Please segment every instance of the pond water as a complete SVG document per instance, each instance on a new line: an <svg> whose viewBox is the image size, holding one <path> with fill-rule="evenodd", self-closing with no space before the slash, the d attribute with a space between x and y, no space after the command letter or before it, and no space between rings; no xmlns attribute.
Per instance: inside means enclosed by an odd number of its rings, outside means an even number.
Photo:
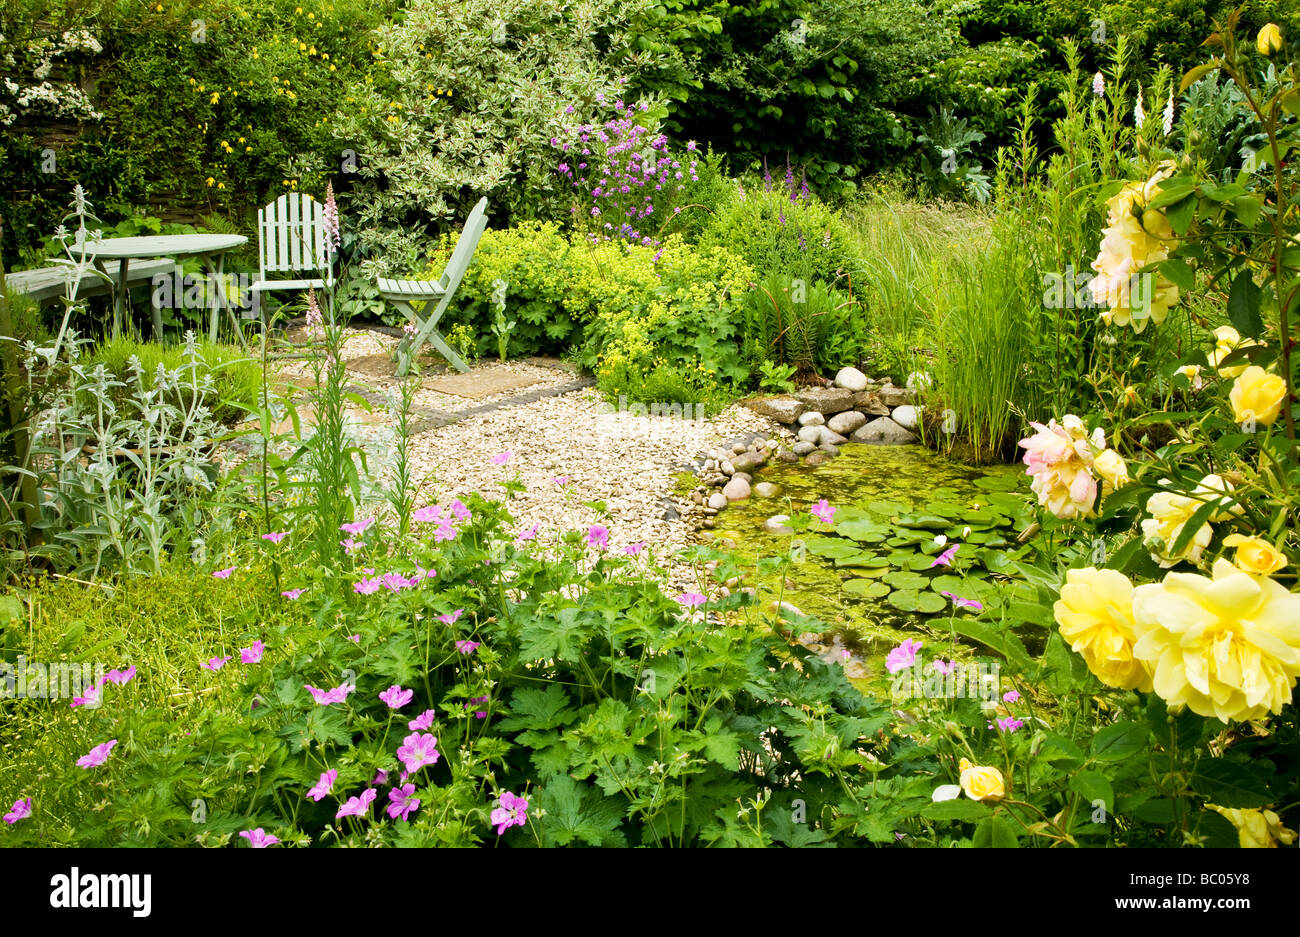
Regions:
<svg viewBox="0 0 1300 937"><path fill-rule="evenodd" d="M834 460L812 469L795 464L776 463L760 471L755 480L778 484L779 494L734 503L717 516L714 545L733 550L749 573L745 583L765 586L764 603L780 600L823 622L823 631L813 632L817 625L790 617L793 632L807 645L845 661L846 673L864 689L878 690L888 681L883 658L907 637L924 643L926 657L961 658L989 651L955 633L954 618L1001 621L999 610L1014 590L1012 560L1028 551L1015 538L1034 520L1028 483L1021 466L968 466L947 460L918 445L898 446L852 445ZM805 513L822 497L836 509L832 524L815 521L805 532L771 533L763 525L773 515ZM780 555L793 548L796 561L781 574L758 574L755 564L759 558ZM954 604L953 597L983 606Z"/></svg>

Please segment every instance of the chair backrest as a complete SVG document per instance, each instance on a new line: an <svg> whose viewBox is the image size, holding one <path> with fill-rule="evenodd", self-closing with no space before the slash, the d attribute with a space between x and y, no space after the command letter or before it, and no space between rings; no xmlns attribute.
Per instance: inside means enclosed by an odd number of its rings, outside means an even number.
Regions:
<svg viewBox="0 0 1300 937"><path fill-rule="evenodd" d="M262 279L266 279L266 273L323 271L327 280L332 280L332 261L325 248L324 206L306 193L288 193L258 211L259 246Z"/></svg>
<svg viewBox="0 0 1300 937"><path fill-rule="evenodd" d="M449 294L454 293L469 265L477 245L487 225L485 214L488 200L483 196L471 212L466 221L454 250L439 281L445 292Z"/></svg>

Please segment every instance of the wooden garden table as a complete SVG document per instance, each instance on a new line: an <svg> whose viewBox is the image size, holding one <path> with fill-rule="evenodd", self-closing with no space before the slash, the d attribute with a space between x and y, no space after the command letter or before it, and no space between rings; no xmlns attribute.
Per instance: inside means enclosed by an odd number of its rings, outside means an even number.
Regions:
<svg viewBox="0 0 1300 937"><path fill-rule="evenodd" d="M221 307L231 315L238 336L243 337L224 292L223 273L223 252L243 246L248 240L244 235L212 234L187 234L182 235L158 235L112 238L95 241L87 240L85 247L87 256L93 257L95 265L107 275L105 261L119 260L119 274L114 292L112 334L115 339L120 335L122 312L127 291L129 262L133 259L199 257L208 275L215 277L217 287L212 304L212 332L214 337ZM155 338L160 337L162 330L161 309L155 306L152 310L152 322Z"/></svg>

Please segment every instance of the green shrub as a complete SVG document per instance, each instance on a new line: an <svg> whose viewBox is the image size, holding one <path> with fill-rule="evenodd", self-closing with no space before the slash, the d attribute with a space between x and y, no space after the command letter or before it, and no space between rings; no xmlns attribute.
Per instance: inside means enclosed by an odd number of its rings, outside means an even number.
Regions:
<svg viewBox="0 0 1300 937"><path fill-rule="evenodd" d="M567 236L552 222L524 222L510 229L485 231L445 322L470 325L478 337L478 354L494 354L496 339L491 330L499 296L504 298L506 315L517 323L509 335L509 356L558 354L567 346L579 347L578 362L597 373L604 365L623 364L643 373L663 363L725 381L742 382L749 376L739 356L735 305L753 274L750 266L722 247L695 248L678 235L669 235L660 250L613 241L595 241L576 233ZM455 244L455 236L445 236L433 256L427 276L438 276Z"/></svg>
<svg viewBox="0 0 1300 937"><path fill-rule="evenodd" d="M851 294L830 288L821 282L808 282L773 272L748 291L743 308L743 346L747 359L758 367L766 362L793 367L796 380L806 380L820 372L833 373L843 366L857 364L864 348L863 316Z"/></svg>
<svg viewBox="0 0 1300 937"><path fill-rule="evenodd" d="M798 181L786 176L793 187L778 182L761 186L744 182L735 199L721 205L710 219L699 238L700 247L721 247L739 255L762 276L774 273L825 283L835 282L841 270L855 275L861 267L851 234L840 214L812 195L800 193Z"/></svg>

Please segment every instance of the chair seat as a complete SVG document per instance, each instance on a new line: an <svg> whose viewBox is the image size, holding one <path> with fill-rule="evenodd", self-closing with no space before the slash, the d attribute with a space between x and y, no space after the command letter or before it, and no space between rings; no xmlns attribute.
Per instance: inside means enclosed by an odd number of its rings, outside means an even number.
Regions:
<svg viewBox="0 0 1300 937"><path fill-rule="evenodd" d="M439 281L428 280L394 279L377 277L377 289L386 298L411 299L429 299L441 297L446 291Z"/></svg>
<svg viewBox="0 0 1300 937"><path fill-rule="evenodd" d="M251 285L250 290L255 292L272 290L289 289L325 288L326 282L322 279L289 280L260 280Z"/></svg>

